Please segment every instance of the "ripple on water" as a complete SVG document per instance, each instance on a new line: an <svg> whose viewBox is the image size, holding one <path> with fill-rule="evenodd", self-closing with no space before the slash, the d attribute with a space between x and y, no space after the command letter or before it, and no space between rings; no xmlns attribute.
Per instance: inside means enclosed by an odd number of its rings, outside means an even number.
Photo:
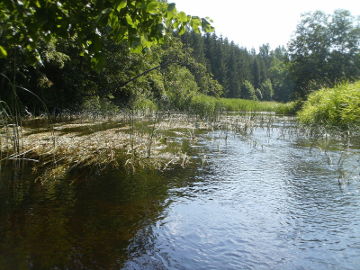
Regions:
<svg viewBox="0 0 360 270"><path fill-rule="evenodd" d="M193 185L170 190L170 195L173 201L161 226L156 227L157 234L154 240L154 257L139 256L144 260L148 259L148 266L153 270L151 261L159 255L164 263L160 269L317 269L359 269L360 261L360 212L359 181L355 181L344 187L339 186L337 169L327 162L327 158L322 152L298 145L293 139L282 139L274 132L273 136L265 136L263 131L257 130L253 141L234 136L222 141L217 139L207 147L212 154L208 155L209 170L203 172Z"/></svg>

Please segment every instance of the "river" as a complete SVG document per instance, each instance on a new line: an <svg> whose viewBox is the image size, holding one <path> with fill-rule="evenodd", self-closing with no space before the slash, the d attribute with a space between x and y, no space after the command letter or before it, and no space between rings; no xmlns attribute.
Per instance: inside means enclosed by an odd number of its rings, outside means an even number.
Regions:
<svg viewBox="0 0 360 270"><path fill-rule="evenodd" d="M0 198L0 269L127 269L317 269L360 269L360 148L358 142L307 137L293 131L293 122L278 118L270 127L256 127L251 135L215 131L200 135L193 154L200 156L203 160L196 165L163 172L145 171L132 174L113 169L101 172L85 170L70 174L64 179L43 183L34 180L34 173L26 165L15 170L12 165L1 168Z"/></svg>

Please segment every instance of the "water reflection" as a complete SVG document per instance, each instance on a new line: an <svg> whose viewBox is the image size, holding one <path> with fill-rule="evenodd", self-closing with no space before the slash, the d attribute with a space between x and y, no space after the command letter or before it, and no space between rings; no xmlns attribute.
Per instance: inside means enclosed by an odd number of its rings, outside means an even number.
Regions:
<svg viewBox="0 0 360 270"><path fill-rule="evenodd" d="M33 181L34 177L26 169L19 172L3 168L1 177L0 248L0 269L120 269L127 256L126 250L130 241L140 229L146 227L161 217L161 213L166 206L167 190L167 178L151 173L131 175L117 171L108 172L104 175L95 175L79 174L58 181L41 184ZM143 236L148 237L149 232Z"/></svg>

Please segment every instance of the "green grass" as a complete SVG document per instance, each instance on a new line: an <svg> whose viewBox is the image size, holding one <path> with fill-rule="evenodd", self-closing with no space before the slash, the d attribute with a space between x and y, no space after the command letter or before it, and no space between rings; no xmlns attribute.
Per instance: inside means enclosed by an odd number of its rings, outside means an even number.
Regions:
<svg viewBox="0 0 360 270"><path fill-rule="evenodd" d="M258 101L242 99L234 98L217 98L209 96L203 95L198 95L193 97L190 104L190 111L197 113L201 115L212 115L224 111L252 112L273 112L281 114L294 114L295 110L297 106L297 102L282 103L278 102L268 101Z"/></svg>
<svg viewBox="0 0 360 270"><path fill-rule="evenodd" d="M360 123L360 81L353 83L344 83L332 88L324 88L310 94L302 109L298 113L298 117L301 123L311 125L321 125L339 127L345 129L356 127L359 127Z"/></svg>

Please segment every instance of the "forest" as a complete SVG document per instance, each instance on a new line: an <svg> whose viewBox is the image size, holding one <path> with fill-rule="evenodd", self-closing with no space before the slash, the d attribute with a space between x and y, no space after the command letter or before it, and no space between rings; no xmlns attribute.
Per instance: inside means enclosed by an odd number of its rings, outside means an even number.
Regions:
<svg viewBox="0 0 360 270"><path fill-rule="evenodd" d="M217 36L213 31L210 20L193 16L177 11L175 5L162 1L90 1L85 5L81 3L73 4L69 1L6 1L0 3L0 66L1 104L11 105L1 107L4 113L13 114L15 109L21 114L38 115L48 112L57 114L61 112L98 111L117 110L124 108L176 109L182 111L188 111L192 100L202 95L253 100L286 102L296 100L304 100L310 92L325 87L332 87L343 82L352 82L360 77L359 19L346 10L336 10L333 15L317 11L304 15L287 47L270 48L267 43L257 49L240 47L226 38Z"/></svg>

